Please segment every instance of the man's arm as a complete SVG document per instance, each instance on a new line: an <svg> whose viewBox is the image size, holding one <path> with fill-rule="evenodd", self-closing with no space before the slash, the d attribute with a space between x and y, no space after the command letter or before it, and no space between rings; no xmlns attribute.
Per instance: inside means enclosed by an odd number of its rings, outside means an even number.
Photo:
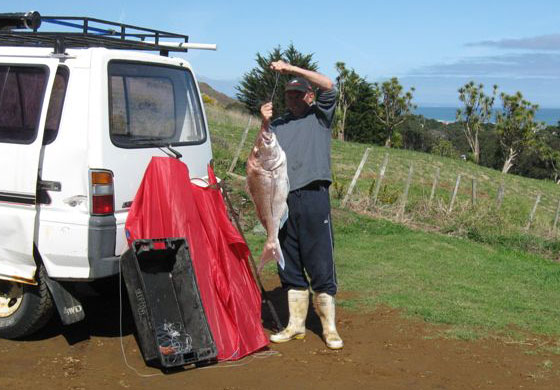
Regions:
<svg viewBox="0 0 560 390"><path fill-rule="evenodd" d="M325 91L333 89L334 83L327 77L317 72L305 69L292 65L281 60L270 63L270 69L271 69L282 74L290 74L296 76L304 77L306 79L315 87Z"/></svg>

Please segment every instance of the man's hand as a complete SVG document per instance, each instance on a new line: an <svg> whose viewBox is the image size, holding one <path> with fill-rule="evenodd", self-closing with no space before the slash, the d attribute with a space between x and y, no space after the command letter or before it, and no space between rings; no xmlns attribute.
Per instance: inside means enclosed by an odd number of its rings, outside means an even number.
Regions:
<svg viewBox="0 0 560 390"><path fill-rule="evenodd" d="M292 65L285 62L281 60L277 61L275 61L270 63L270 69L274 71L278 72L282 74L292 74L293 68L294 68Z"/></svg>
<svg viewBox="0 0 560 390"><path fill-rule="evenodd" d="M273 115L273 106L272 102L267 102L261 106L260 111L263 124L264 124L268 125Z"/></svg>

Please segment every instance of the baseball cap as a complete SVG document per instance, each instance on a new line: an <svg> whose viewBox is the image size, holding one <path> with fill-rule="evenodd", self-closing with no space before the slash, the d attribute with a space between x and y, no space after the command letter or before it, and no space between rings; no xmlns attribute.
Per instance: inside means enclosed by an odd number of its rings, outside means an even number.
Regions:
<svg viewBox="0 0 560 390"><path fill-rule="evenodd" d="M292 79L287 83L285 87L285 91L296 91L305 92L312 91L312 88L309 82L305 78L301 77L297 77Z"/></svg>

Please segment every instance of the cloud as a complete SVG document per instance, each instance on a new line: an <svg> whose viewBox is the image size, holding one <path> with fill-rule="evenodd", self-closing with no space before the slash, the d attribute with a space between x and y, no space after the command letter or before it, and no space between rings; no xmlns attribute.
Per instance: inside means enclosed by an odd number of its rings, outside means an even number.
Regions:
<svg viewBox="0 0 560 390"><path fill-rule="evenodd" d="M464 58L452 63L442 64L436 64L416 69L409 73L410 76L459 76L472 77L483 76L500 77L523 78L549 78L560 79L560 53L523 53L521 54L513 54L490 56Z"/></svg>
<svg viewBox="0 0 560 390"><path fill-rule="evenodd" d="M494 41L490 40L470 43L467 43L466 46L482 46L506 49L540 50L551 51L560 51L560 34L550 34L548 35L544 35L532 37L515 39L503 39Z"/></svg>
<svg viewBox="0 0 560 390"><path fill-rule="evenodd" d="M481 76L473 77L451 76L446 77L432 76L424 76L418 77L412 76L408 76L399 79L406 89L413 85L416 89L414 96L414 102L420 106L450 106L457 107L461 105L458 99L458 89L472 79L477 83L482 83L485 87L485 92L489 94L493 85L498 85L499 89L499 93L504 92L511 94L521 91L524 97L533 103L539 104L542 108L549 107L560 108L560 96L557 92L560 88L560 78L551 79L541 78L521 78L489 77Z"/></svg>
<svg viewBox="0 0 560 390"><path fill-rule="evenodd" d="M560 34L545 35L518 39L511 39L491 40L469 43L465 46L482 46L491 48L509 50L505 53L483 56L464 57L445 63L438 63L425 66L412 70L402 77L403 85L416 85L415 99L421 104L428 105L458 105L457 89L470 80L482 83L488 87L495 84L499 86L500 91L511 93L521 91L526 98L545 107L560 107L560 96L558 92L560 88Z"/></svg>

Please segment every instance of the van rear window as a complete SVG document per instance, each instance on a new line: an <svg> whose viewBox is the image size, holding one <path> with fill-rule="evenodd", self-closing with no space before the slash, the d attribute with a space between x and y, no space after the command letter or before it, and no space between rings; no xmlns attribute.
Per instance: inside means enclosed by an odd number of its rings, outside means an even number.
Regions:
<svg viewBox="0 0 560 390"><path fill-rule="evenodd" d="M125 148L151 147L165 145L179 145L203 143L206 139L206 133L200 101L192 74L184 68L116 61L109 63L110 129L111 141L117 146Z"/></svg>
<svg viewBox="0 0 560 390"><path fill-rule="evenodd" d="M48 68L39 66L16 66L0 65L0 142L26 144L32 144L36 138L44 95L48 78Z"/></svg>

